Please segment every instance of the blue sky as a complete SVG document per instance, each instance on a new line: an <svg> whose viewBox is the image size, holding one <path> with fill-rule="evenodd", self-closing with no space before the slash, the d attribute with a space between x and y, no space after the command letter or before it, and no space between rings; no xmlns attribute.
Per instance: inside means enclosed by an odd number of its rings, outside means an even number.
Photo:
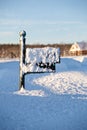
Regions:
<svg viewBox="0 0 87 130"><path fill-rule="evenodd" d="M19 41L19 33L21 30L25 30L27 34L26 38L27 43L31 44L40 43L59 43L63 42L70 43L77 41L81 41L83 40L87 41L87 0L0 0L0 43L18 43Z"/></svg>

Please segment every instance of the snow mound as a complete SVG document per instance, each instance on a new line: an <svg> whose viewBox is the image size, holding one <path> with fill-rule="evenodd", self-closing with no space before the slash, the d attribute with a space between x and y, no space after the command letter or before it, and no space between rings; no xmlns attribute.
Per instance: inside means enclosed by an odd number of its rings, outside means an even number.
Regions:
<svg viewBox="0 0 87 130"><path fill-rule="evenodd" d="M48 88L49 90L50 88L50 91L56 94L82 94L87 95L87 75L83 74L84 73L77 72L71 71L73 72L63 72L56 74L50 74L52 75L42 77L34 80L33 82L40 85Z"/></svg>
<svg viewBox="0 0 87 130"><path fill-rule="evenodd" d="M84 57L83 64L86 65L87 65L87 57Z"/></svg>
<svg viewBox="0 0 87 130"><path fill-rule="evenodd" d="M86 64L87 62L87 56L77 56L73 57L73 59Z"/></svg>
<svg viewBox="0 0 87 130"><path fill-rule="evenodd" d="M73 59L79 61L79 62L83 62L84 58L83 56L77 56L79 57L75 56L77 57L73 57Z"/></svg>
<svg viewBox="0 0 87 130"><path fill-rule="evenodd" d="M22 89L16 92L14 92L14 94L26 96L41 96L41 97L45 96L45 95L44 91L40 90L34 90L28 91L30 90L25 90L24 88L20 88Z"/></svg>

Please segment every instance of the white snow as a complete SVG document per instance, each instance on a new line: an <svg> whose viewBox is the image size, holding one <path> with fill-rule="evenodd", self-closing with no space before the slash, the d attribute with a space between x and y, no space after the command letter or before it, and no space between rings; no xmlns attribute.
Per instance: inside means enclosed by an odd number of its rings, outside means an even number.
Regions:
<svg viewBox="0 0 87 130"><path fill-rule="evenodd" d="M31 96L45 96L45 95L44 91L40 90L27 90L23 88L20 88L22 89L16 92L14 92L14 94L23 95L28 96L26 95Z"/></svg>
<svg viewBox="0 0 87 130"><path fill-rule="evenodd" d="M56 73L33 74L30 74L26 75L25 80L25 89L18 90L19 84L19 61L13 60L15 61L6 61L0 62L0 130L87 130L87 57L82 56L80 57L66 57L61 59L61 63L56 65Z"/></svg>
<svg viewBox="0 0 87 130"><path fill-rule="evenodd" d="M82 74L84 73L77 72L73 72L74 71L70 72L65 72L57 74L54 74L49 76L45 76L34 80L35 83L50 89L51 91L57 94L82 94L87 95L87 75Z"/></svg>

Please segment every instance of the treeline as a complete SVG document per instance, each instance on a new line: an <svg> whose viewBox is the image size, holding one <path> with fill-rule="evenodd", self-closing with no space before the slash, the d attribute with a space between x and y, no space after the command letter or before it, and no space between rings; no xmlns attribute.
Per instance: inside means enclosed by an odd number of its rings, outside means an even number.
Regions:
<svg viewBox="0 0 87 130"><path fill-rule="evenodd" d="M0 47L0 58L19 58L20 54L20 45L18 44L1 44ZM68 56L69 54L69 50L72 44L45 44L47 45L43 44L34 44L32 45L26 45L26 48L36 48L51 47L60 48L61 54L61 56Z"/></svg>
<svg viewBox="0 0 87 130"><path fill-rule="evenodd" d="M9 44L3 44L5 45L0 45L0 58L18 58L19 56L19 45Z"/></svg>

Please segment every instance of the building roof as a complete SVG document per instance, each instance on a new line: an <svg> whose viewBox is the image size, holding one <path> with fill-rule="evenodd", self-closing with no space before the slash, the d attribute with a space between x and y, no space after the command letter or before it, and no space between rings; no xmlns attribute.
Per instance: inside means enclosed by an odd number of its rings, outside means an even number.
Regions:
<svg viewBox="0 0 87 130"><path fill-rule="evenodd" d="M78 47L82 50L87 50L87 42L81 41L83 42L75 42L80 46Z"/></svg>

